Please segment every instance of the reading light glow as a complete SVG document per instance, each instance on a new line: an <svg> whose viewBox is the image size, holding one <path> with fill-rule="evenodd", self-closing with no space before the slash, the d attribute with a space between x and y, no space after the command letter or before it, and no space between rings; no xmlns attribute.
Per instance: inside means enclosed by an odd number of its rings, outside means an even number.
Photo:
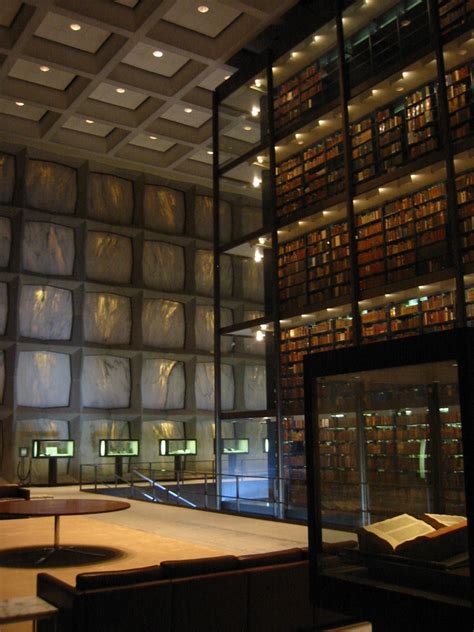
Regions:
<svg viewBox="0 0 474 632"><path fill-rule="evenodd" d="M252 183L253 187L255 188L259 188L261 183L261 179L256 176L254 176Z"/></svg>
<svg viewBox="0 0 474 632"><path fill-rule="evenodd" d="M251 114L253 117L257 117L259 115L260 111L259 107L257 106L253 106L251 110Z"/></svg>
<svg viewBox="0 0 474 632"><path fill-rule="evenodd" d="M197 7L198 12L203 13L203 14L208 12L209 11L209 7L206 5L201 5Z"/></svg>
<svg viewBox="0 0 474 632"><path fill-rule="evenodd" d="M254 85L258 88L260 88L262 84L262 81L260 79L256 79L254 83Z"/></svg>
<svg viewBox="0 0 474 632"><path fill-rule="evenodd" d="M86 119L85 122L88 124L93 124L94 122L94 121L90 119Z"/></svg>
<svg viewBox="0 0 474 632"><path fill-rule="evenodd" d="M24 102L18 101L16 103L17 106L22 107L24 106Z"/></svg>
<svg viewBox="0 0 474 632"><path fill-rule="evenodd" d="M259 342L263 341L265 337L265 333L263 331L259 330L256 333L256 340Z"/></svg>
<svg viewBox="0 0 474 632"><path fill-rule="evenodd" d="M157 137L152 135L151 136L150 134L149 139L153 140L157 140Z"/></svg>
<svg viewBox="0 0 474 632"><path fill-rule="evenodd" d="M49 72L50 70L51 69L47 66L44 65L39 67L40 71L45 72Z"/></svg>
<svg viewBox="0 0 474 632"><path fill-rule="evenodd" d="M125 93L125 89L123 88L116 88L116 92L119 94L123 94Z"/></svg>
<svg viewBox="0 0 474 632"><path fill-rule="evenodd" d="M256 159L259 164L262 164L264 161L264 157L262 156L257 156L257 159Z"/></svg>
<svg viewBox="0 0 474 632"><path fill-rule="evenodd" d="M258 248L255 248L254 259L257 263L261 262L263 258L263 253L261 249L261 248L256 247Z"/></svg>
<svg viewBox="0 0 474 632"><path fill-rule="evenodd" d="M207 153L209 155L213 155L214 152L212 150L208 150Z"/></svg>
<svg viewBox="0 0 474 632"><path fill-rule="evenodd" d="M164 54L161 50L156 50L153 52L153 56L157 58L161 58Z"/></svg>
<svg viewBox="0 0 474 632"><path fill-rule="evenodd" d="M251 126L245 126L243 127L244 131L251 131L252 127L251 129Z"/></svg>
<svg viewBox="0 0 474 632"><path fill-rule="evenodd" d="M266 242L266 238L264 237L259 237L258 240L259 244L264 245Z"/></svg>
<svg viewBox="0 0 474 632"><path fill-rule="evenodd" d="M73 31L78 31L82 29L81 25L76 23L72 23L71 25L70 23L70 29Z"/></svg>
<svg viewBox="0 0 474 632"><path fill-rule="evenodd" d="M192 113L193 109L192 111L192 108L186 107L185 109L184 107L184 112L190 114L188 113Z"/></svg>

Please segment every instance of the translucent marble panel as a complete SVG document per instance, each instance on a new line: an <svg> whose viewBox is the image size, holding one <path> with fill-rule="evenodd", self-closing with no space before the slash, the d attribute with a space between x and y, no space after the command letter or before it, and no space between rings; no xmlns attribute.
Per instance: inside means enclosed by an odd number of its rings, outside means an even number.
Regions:
<svg viewBox="0 0 474 632"><path fill-rule="evenodd" d="M8 203L12 202L15 180L15 159L13 156L5 154L0 154L0 203Z"/></svg>
<svg viewBox="0 0 474 632"><path fill-rule="evenodd" d="M178 302L162 299L144 299L143 305L142 318L143 344L163 348L183 348L185 344L185 314L184 305Z"/></svg>
<svg viewBox="0 0 474 632"><path fill-rule="evenodd" d="M8 266L9 261L10 257L12 237L11 224L11 220L6 217L0 217L0 267L4 267Z"/></svg>
<svg viewBox="0 0 474 632"><path fill-rule="evenodd" d="M183 234L185 225L185 198L183 192L165 187L154 185L145 185L144 192L144 225L148 228L154 229L167 234Z"/></svg>
<svg viewBox="0 0 474 632"><path fill-rule="evenodd" d="M131 181L115 176L103 174L93 173L89 175L88 184L88 215L95 219L113 224L131 224L133 220L134 201L133 184Z"/></svg>
<svg viewBox="0 0 474 632"><path fill-rule="evenodd" d="M0 351L0 403L3 403L4 399L5 377L5 355L3 351Z"/></svg>
<svg viewBox="0 0 474 632"><path fill-rule="evenodd" d="M244 298L253 301L263 303L264 297L264 267L262 262L257 263L253 259L247 258L242 258L242 276L243 294Z"/></svg>
<svg viewBox="0 0 474 632"><path fill-rule="evenodd" d="M25 182L26 205L32 208L66 214L74 214L77 196L77 177L76 170L70 167L50 162L38 160L29 160L26 167Z"/></svg>
<svg viewBox="0 0 474 632"><path fill-rule="evenodd" d="M83 463L100 463L101 465L105 463L114 463L114 457L107 458L99 457L99 441L102 439L130 439L130 430L128 421L108 419L96 419L82 422L81 427L81 459Z"/></svg>
<svg viewBox="0 0 474 632"><path fill-rule="evenodd" d="M213 296L214 292L213 285L213 252L209 250L203 250L197 249L195 255L195 285L197 293L207 296ZM228 297L232 295L233 281L232 260L229 255L222 255L220 268L221 286L221 297Z"/></svg>
<svg viewBox="0 0 474 632"><path fill-rule="evenodd" d="M67 421L48 418L35 418L31 419L18 420L15 435L15 453L18 454L18 447L23 446L31 448L32 440L40 438L45 439L61 439L65 440L70 438L69 431L69 425ZM31 459L31 478L36 483L46 483L48 476L48 459ZM58 459L58 478L66 474L69 466L69 459Z"/></svg>
<svg viewBox="0 0 474 632"><path fill-rule="evenodd" d="M18 355L17 364L16 387L16 396L18 405L43 408L69 406L71 378L71 371L70 356L66 354L43 351L21 351Z"/></svg>
<svg viewBox="0 0 474 632"><path fill-rule="evenodd" d="M196 408L199 410L214 410L215 406L214 395L214 363L197 363L196 365L195 382L195 388ZM234 380L233 367L228 365L221 365L221 386L222 410L231 410L234 405Z"/></svg>
<svg viewBox="0 0 474 632"><path fill-rule="evenodd" d="M131 336L132 318L131 302L130 298L116 294L106 293L87 292L85 296L83 316L84 328L84 337L86 341L107 344L129 344Z"/></svg>
<svg viewBox="0 0 474 632"><path fill-rule="evenodd" d="M22 252L22 262L24 270L51 275L67 276L72 275L73 271L75 253L74 232L72 228L51 223L31 221L26 221L24 229Z"/></svg>
<svg viewBox="0 0 474 632"><path fill-rule="evenodd" d="M167 410L184 408L185 404L185 380L184 367L183 363L164 359L145 359L143 363L141 388L142 394L142 404L143 408Z"/></svg>
<svg viewBox="0 0 474 632"><path fill-rule="evenodd" d="M71 336L73 320L73 304L72 291L50 286L26 285L21 287L20 296L19 323L20 335L25 337L54 340L69 340Z"/></svg>
<svg viewBox="0 0 474 632"><path fill-rule="evenodd" d="M164 242L154 241L145 241L143 253L143 277L145 285L152 288L167 291L179 291L184 289L185 277L185 264L184 249L180 246Z"/></svg>
<svg viewBox="0 0 474 632"><path fill-rule="evenodd" d="M128 408L130 403L131 384L130 363L129 358L101 355L90 355L83 358L82 376L81 381L82 400L83 406L99 408Z"/></svg>
<svg viewBox="0 0 474 632"><path fill-rule="evenodd" d="M0 283L0 335L5 335L8 315L8 289L6 283Z"/></svg>
<svg viewBox="0 0 474 632"><path fill-rule="evenodd" d="M209 351L214 350L214 309L212 305L196 305L195 326L195 330L196 348ZM232 310L228 308L221 308L221 328L233 324ZM230 352L232 349L232 336L221 337L221 352Z"/></svg>
<svg viewBox="0 0 474 632"><path fill-rule="evenodd" d="M211 241L213 240L213 198L209 196L203 196L199 195L195 197L195 226L196 236ZM226 243L230 241L232 232L232 218L231 207L229 202L221 201L219 209L220 211L220 238L221 242Z"/></svg>
<svg viewBox="0 0 474 632"><path fill-rule="evenodd" d="M248 410L264 410L267 408L266 385L266 371L265 366L261 365L256 366L245 366L244 375L244 396L245 408Z"/></svg>
<svg viewBox="0 0 474 632"><path fill-rule="evenodd" d="M86 274L88 278L95 280L116 283L130 283L132 272L132 243L130 238L117 234L91 231L87 233L86 250Z"/></svg>
<svg viewBox="0 0 474 632"><path fill-rule="evenodd" d="M254 207L250 207L246 206L241 208L241 216L242 234L244 235L249 234L260 229L263 224L262 217L262 213L261 209Z"/></svg>

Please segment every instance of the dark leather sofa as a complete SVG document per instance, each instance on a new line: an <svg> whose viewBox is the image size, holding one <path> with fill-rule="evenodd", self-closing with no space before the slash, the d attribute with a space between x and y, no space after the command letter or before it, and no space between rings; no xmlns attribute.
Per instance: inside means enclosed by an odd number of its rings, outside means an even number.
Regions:
<svg viewBox="0 0 474 632"><path fill-rule="evenodd" d="M120 571L80 573L76 578L76 586L71 586L47 573L38 573L36 594L59 608L57 632L260 632L267 630L274 632L287 632L313 629L313 611L309 599L309 585L307 551L295 547L284 551L236 557L232 555L198 559L163 562L156 566ZM328 625L344 622L345 617L322 610L319 614ZM45 632L50 629L47 622L40 622L39 632Z"/></svg>

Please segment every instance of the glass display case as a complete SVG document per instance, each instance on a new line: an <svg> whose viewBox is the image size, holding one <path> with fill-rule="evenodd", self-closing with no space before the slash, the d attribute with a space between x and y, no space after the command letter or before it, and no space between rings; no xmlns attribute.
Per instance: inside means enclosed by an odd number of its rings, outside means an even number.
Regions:
<svg viewBox="0 0 474 632"><path fill-rule="evenodd" d="M345 561L357 566L356 576L365 581L382 581L404 586L413 586L437 595L448 595L471 600L471 579L474 562L468 543L474 533L474 458L472 420L474 412L474 332L468 328L416 337L408 342L397 339L305 358L305 412L310 556L317 578L327 573L321 555L323 527L357 534L358 548L346 552ZM341 574L349 572L341 561ZM420 533L411 532L412 528L421 529ZM394 525L402 528L397 534Z"/></svg>
<svg viewBox="0 0 474 632"><path fill-rule="evenodd" d="M74 455L74 440L44 439L35 439L32 443L32 454L33 458L72 458Z"/></svg>
<svg viewBox="0 0 474 632"><path fill-rule="evenodd" d="M222 454L249 454L249 438L235 439L227 438L223 438L221 444L221 450Z"/></svg>
<svg viewBox="0 0 474 632"><path fill-rule="evenodd" d="M196 439L160 439L159 446L160 455L165 456L172 456L195 455L197 454L197 443Z"/></svg>
<svg viewBox="0 0 474 632"><path fill-rule="evenodd" d="M99 442L99 455L102 457L130 457L139 455L139 440L113 439L101 439Z"/></svg>

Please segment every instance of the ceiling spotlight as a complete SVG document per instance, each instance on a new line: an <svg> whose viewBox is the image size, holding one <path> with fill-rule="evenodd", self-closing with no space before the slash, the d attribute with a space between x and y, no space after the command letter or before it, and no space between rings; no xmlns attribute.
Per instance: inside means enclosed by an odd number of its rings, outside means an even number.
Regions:
<svg viewBox="0 0 474 632"><path fill-rule="evenodd" d="M203 14L208 12L209 11L209 7L206 5L199 5L197 8L198 12L203 13Z"/></svg>
<svg viewBox="0 0 474 632"><path fill-rule="evenodd" d="M39 67L40 71L45 72L49 72L50 70L51 69L47 66L43 65Z"/></svg>
<svg viewBox="0 0 474 632"><path fill-rule="evenodd" d="M254 85L258 88L261 87L262 83L263 82L259 79L255 79Z"/></svg>
<svg viewBox="0 0 474 632"><path fill-rule="evenodd" d="M156 50L153 52L153 56L157 58L161 58L164 54L161 50Z"/></svg>
<svg viewBox="0 0 474 632"><path fill-rule="evenodd" d="M253 179L252 184L254 188L259 188L262 182L260 178L257 177L259 176L255 176Z"/></svg>
<svg viewBox="0 0 474 632"><path fill-rule="evenodd" d="M149 138L151 140L157 140L157 137L152 135L150 135Z"/></svg>
<svg viewBox="0 0 474 632"><path fill-rule="evenodd" d="M188 113L192 113L193 109L192 111L192 108L186 107L185 109L184 107L184 112L190 114Z"/></svg>
<svg viewBox="0 0 474 632"><path fill-rule="evenodd" d="M76 23L72 23L71 25L70 23L70 29L73 31L80 31L82 27L80 24Z"/></svg>
<svg viewBox="0 0 474 632"><path fill-rule="evenodd" d="M254 261L258 263L262 261L263 259L263 253L262 249L257 247L256 249L255 247L254 260Z"/></svg>
<svg viewBox="0 0 474 632"><path fill-rule="evenodd" d="M94 121L90 119L86 119L85 122L88 124L93 124L94 122Z"/></svg>
<svg viewBox="0 0 474 632"><path fill-rule="evenodd" d="M258 157L257 155L257 159L256 159L259 164L262 164L264 161L264 156L259 155Z"/></svg>
<svg viewBox="0 0 474 632"><path fill-rule="evenodd" d="M258 330L256 333L256 340L259 342L263 341L265 337L265 333L261 330Z"/></svg>
<svg viewBox="0 0 474 632"><path fill-rule="evenodd" d="M24 102L18 101L16 103L17 106L22 107L24 106Z"/></svg>
<svg viewBox="0 0 474 632"><path fill-rule="evenodd" d="M257 117L259 115L260 111L259 107L257 106L253 106L251 110L251 114L253 117Z"/></svg>
<svg viewBox="0 0 474 632"><path fill-rule="evenodd" d="M123 94L125 93L125 89L123 88L116 88L116 92L119 94Z"/></svg>

